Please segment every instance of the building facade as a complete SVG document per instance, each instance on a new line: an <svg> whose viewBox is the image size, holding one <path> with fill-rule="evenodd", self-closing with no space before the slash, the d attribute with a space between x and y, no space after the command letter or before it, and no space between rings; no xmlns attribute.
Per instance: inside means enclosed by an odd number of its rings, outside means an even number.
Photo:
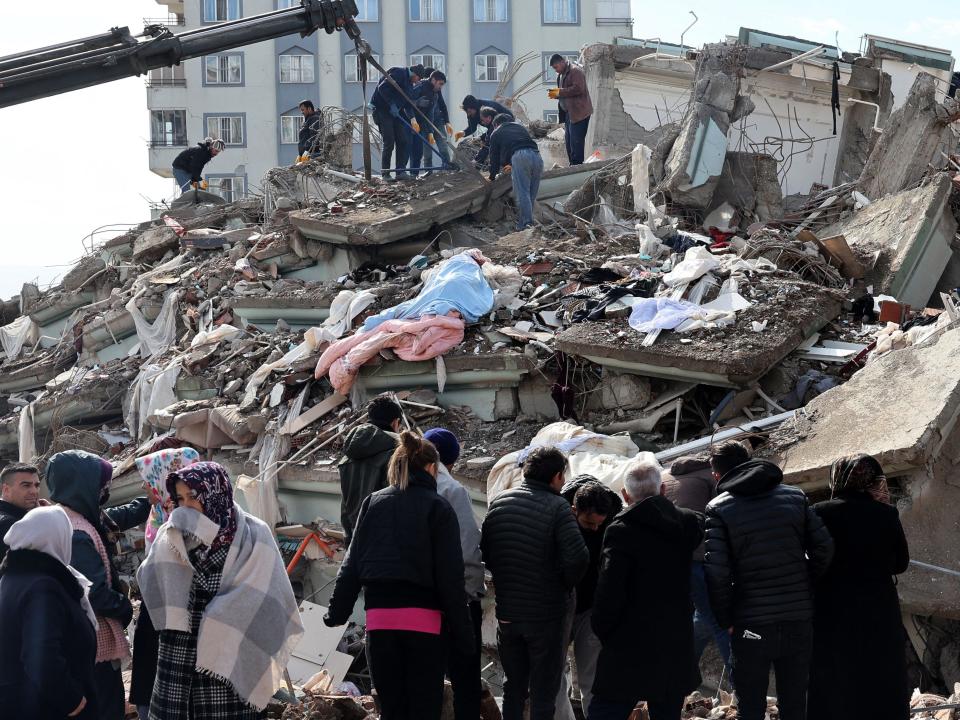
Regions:
<svg viewBox="0 0 960 720"><path fill-rule="evenodd" d="M225 140L227 150L206 167L211 189L232 200L256 189L266 170L295 161L297 153L296 141L301 121L298 102L311 98L318 107L338 107L349 113L362 113L364 97L354 45L345 34L327 35L321 32L305 37L294 35L237 49L229 52L187 61L181 66L151 72L146 82L151 128L149 168L160 176L171 177L171 165L178 152L210 135ZM536 77L535 85L520 97L529 119L556 119L556 103L546 97L555 77L547 62L554 52L575 56L583 46L631 34L630 0L358 0L360 29L383 67L421 63L444 71L449 79L444 93L455 129L462 129L466 119L458 107L465 94L493 98L510 63L528 58L506 88L507 96ZM178 32L297 5L300 0L157 0L169 8L171 31ZM367 88L366 102L374 90L372 81ZM355 165L359 165L359 147L354 150Z"/></svg>

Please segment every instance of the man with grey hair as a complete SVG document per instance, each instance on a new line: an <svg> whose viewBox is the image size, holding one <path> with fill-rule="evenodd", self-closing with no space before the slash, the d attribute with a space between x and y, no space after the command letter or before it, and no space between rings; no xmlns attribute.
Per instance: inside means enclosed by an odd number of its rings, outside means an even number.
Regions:
<svg viewBox="0 0 960 720"><path fill-rule="evenodd" d="M591 623L602 644L587 720L627 720L639 700L646 700L651 720L680 720L684 697L699 685L699 676L694 659L690 571L693 553L703 539L703 518L691 511L675 507L663 494L660 466L653 460L639 460L626 471L622 493L628 506L614 518L604 537L601 567Z"/></svg>

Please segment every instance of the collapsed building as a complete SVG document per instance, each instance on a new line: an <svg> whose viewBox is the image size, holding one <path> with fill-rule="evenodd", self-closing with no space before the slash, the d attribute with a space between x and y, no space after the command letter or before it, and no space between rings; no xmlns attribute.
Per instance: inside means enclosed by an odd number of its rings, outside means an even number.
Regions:
<svg viewBox="0 0 960 720"><path fill-rule="evenodd" d="M960 668L946 660L959 643L960 598L945 578L960 568L952 542L957 526L950 507L960 396L960 271L957 103L921 71L895 108L890 81L873 56L841 57L755 42L757 31L743 31L739 41L668 53L659 48L602 45L583 50L585 70L597 110L587 140L594 161L544 173L535 228L514 233L508 176L489 184L473 166L469 143L456 152L459 169L404 183L367 182L332 157L269 172L261 196L229 203L195 190L183 194L156 218L100 244L48 291L29 285L0 308L0 458L41 462L57 451L82 447L114 461L116 502L140 491L132 459L157 448L189 444L229 468L243 505L278 529L282 549L298 558L312 536L324 538L292 575L298 596L325 601L338 564L339 445L372 396L387 392L400 401L410 427L447 426L459 435L465 453L455 469L482 514L487 496L509 486L518 473L511 453L533 444L575 439L577 463L616 486L624 466L640 452L652 452L664 464L726 438L749 437L759 452L781 460L787 479L820 498L832 460L853 452L871 452L887 469L917 564L899 585L917 649L929 686L951 688ZM652 121L642 88L667 82L677 93L669 116ZM548 158L556 129L539 140Z"/></svg>

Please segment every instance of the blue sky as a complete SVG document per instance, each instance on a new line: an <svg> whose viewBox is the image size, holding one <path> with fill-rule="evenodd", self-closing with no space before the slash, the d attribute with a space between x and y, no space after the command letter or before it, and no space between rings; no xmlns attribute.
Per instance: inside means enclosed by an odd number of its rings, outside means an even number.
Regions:
<svg viewBox="0 0 960 720"><path fill-rule="evenodd" d="M0 213L4 251L0 264L0 298L15 294L24 280L36 279L49 284L83 254L82 240L92 229L110 223L134 223L147 219L147 199L159 200L172 190L172 184L149 172L147 165L148 116L143 78L135 78L0 110ZM684 40L689 45L717 41L745 26L831 43L837 30L841 50L858 50L862 33L884 35L960 51L960 14L945 0L913 0L909 2L846 0L797 2L689 0L673 5L633 0L634 35L678 42L693 9L700 19ZM103 32L115 25L127 25L137 33L144 18L161 16L165 8L153 0L97 0L81 4L72 0L48 0L42 4L6 1L3 5L3 21L0 25L0 56Z"/></svg>

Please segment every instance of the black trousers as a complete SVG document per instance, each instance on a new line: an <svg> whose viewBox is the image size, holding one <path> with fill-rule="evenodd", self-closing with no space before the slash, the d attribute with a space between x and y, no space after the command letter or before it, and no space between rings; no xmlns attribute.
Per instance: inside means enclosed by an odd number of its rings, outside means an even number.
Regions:
<svg viewBox="0 0 960 720"><path fill-rule="evenodd" d="M409 157L409 148L408 137L409 131L400 119L391 115L388 110L383 111L378 110L374 111L374 120L380 130L382 141L381 165L384 177L387 177L387 170L394 167L391 163L395 149L396 155L396 169L406 168ZM397 176L404 174L398 171Z"/></svg>
<svg viewBox="0 0 960 720"><path fill-rule="evenodd" d="M443 701L444 660L443 641L442 636L408 631L376 630L368 633L366 652L372 679L381 707L381 720L439 720Z"/></svg>
<svg viewBox="0 0 960 720"><path fill-rule="evenodd" d="M499 622L498 627L498 648L505 677L503 711L503 720L522 720L525 701L530 698L530 711L529 720L553 720L556 700L560 687L566 648L565 617L542 622Z"/></svg>
<svg viewBox="0 0 960 720"><path fill-rule="evenodd" d="M627 720L641 698L628 702L610 701L594 696L588 711L587 720ZM646 700L648 713L651 720L680 720L684 702L684 698L679 697L669 699L659 698Z"/></svg>
<svg viewBox="0 0 960 720"><path fill-rule="evenodd" d="M94 665L94 676L97 692L97 703L99 711L99 720L124 720L126 705L124 688L121 670L118 662L116 669L113 662L105 661Z"/></svg>
<svg viewBox="0 0 960 720"><path fill-rule="evenodd" d="M732 672L739 702L739 720L763 720L766 710L766 700L770 667L774 668L780 720L806 720L806 698L812 649L812 622L783 622L774 624L751 627L735 626L732 638ZM759 639L744 635L760 635Z"/></svg>
<svg viewBox="0 0 960 720"><path fill-rule="evenodd" d="M474 634L474 647L467 653L457 651L448 637L447 643L447 672L453 689L454 711L456 720L476 720L479 716L482 691L480 668L482 649L482 615L481 604L479 600L468 603Z"/></svg>

